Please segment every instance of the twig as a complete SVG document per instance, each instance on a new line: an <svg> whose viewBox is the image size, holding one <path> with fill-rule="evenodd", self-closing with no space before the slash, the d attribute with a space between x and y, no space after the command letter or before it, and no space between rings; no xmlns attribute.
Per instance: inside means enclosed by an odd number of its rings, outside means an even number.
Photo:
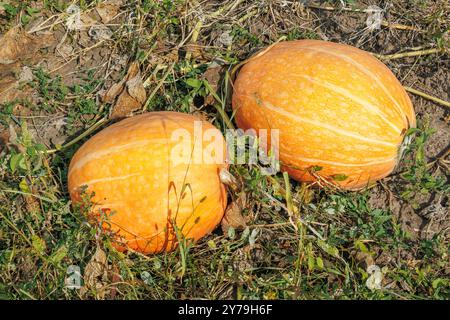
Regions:
<svg viewBox="0 0 450 320"><path fill-rule="evenodd" d="M229 3L226 5L219 8L219 9L212 13L206 16L206 18L211 19L213 19L217 17L225 11L231 12L233 10L240 4L245 0L235 0L235 2ZM198 39L198 38L200 31L204 25L203 22L204 20L199 19L201 20L198 20L191 33L191 37L189 41L190 44L195 43ZM186 55L186 60L190 60L192 52L190 50ZM183 43L179 45L181 46Z"/></svg>
<svg viewBox="0 0 450 320"><path fill-rule="evenodd" d="M0 192L4 192L9 193L18 194L35 197L36 198L50 203L54 203L55 201L48 198L44 197L31 193L24 192L16 190L6 189L0 189Z"/></svg>
<svg viewBox="0 0 450 320"><path fill-rule="evenodd" d="M298 232L298 227L291 218L297 218L294 212L294 209L292 197L289 180L289 176L288 176L287 172L283 172L284 181L286 186L285 191L286 206L289 217L289 219L296 232Z"/></svg>
<svg viewBox="0 0 450 320"><path fill-rule="evenodd" d="M438 48L433 48L429 49L414 51L399 53L394 54L384 55L373 53L371 54L381 60L390 60L403 58L408 57L427 55L437 53L444 53L446 49Z"/></svg>
<svg viewBox="0 0 450 320"><path fill-rule="evenodd" d="M191 35L190 43L195 43L198 39L199 34L201 29L203 26L203 21L201 20L199 20L196 24L192 32L192 37ZM192 51L189 50L186 54L186 55L185 59L188 61L191 59Z"/></svg>
<svg viewBox="0 0 450 320"><path fill-rule="evenodd" d="M415 94L424 98L432 101L438 104L440 104L450 108L450 102L445 101L436 97L432 96L420 91L407 86L404 86L405 90L411 93Z"/></svg>
<svg viewBox="0 0 450 320"><path fill-rule="evenodd" d="M381 23L382 26L387 27L392 29L405 30L420 32L422 32L424 31L420 29L412 26L400 24L394 23L389 23L388 21L384 20Z"/></svg>
<svg viewBox="0 0 450 320"><path fill-rule="evenodd" d="M93 125L81 134L74 139L58 148L45 151L45 153L50 154L55 153L73 145L84 138L90 134L103 124L109 120L105 117L103 117Z"/></svg>
<svg viewBox="0 0 450 320"><path fill-rule="evenodd" d="M298 221L302 223L304 225L316 236L320 239L323 240L325 240L325 238L306 221L301 218L302 217L297 216ZM277 205L278 205L287 212L288 212L288 208L280 201L267 192L264 192L264 195L270 199L272 201L277 203ZM291 225L292 227L292 223L290 222L286 222L286 225ZM281 224L277 224L277 225L281 226ZM271 226L273 225L269 225L267 226ZM257 226L259 225L254 225Z"/></svg>
<svg viewBox="0 0 450 320"><path fill-rule="evenodd" d="M214 103L213 105L219 113L224 121L226 126L230 129L235 129L235 128L232 122L224 110L225 105L222 99L218 96L216 91L212 88L208 82L206 81L204 84L205 86L208 90L213 96L218 103Z"/></svg>
<svg viewBox="0 0 450 320"><path fill-rule="evenodd" d="M18 234L25 240L30 247L33 247L33 245L31 241L26 237L22 230L21 230L0 211L0 215L3 220Z"/></svg>
<svg viewBox="0 0 450 320"><path fill-rule="evenodd" d="M199 20L196 24L192 32L192 37L191 35L190 43L194 43L197 42L200 31L203 26L203 21L201 20ZM191 59L192 51L189 50L186 54L186 60L188 61Z"/></svg>
<svg viewBox="0 0 450 320"><path fill-rule="evenodd" d="M175 62L173 62L168 68L164 75L163 76L160 80L157 85L150 94L147 100L142 109L142 111L145 111L147 108L149 104L155 95L161 87L168 76L172 71L175 64Z"/></svg>
<svg viewBox="0 0 450 320"><path fill-rule="evenodd" d="M258 11L259 10L254 10L250 11L246 14L237 20L237 23L242 23L246 20L254 16Z"/></svg>
<svg viewBox="0 0 450 320"><path fill-rule="evenodd" d="M370 9L362 9L343 7L338 8L331 6L323 6L311 4L306 5L304 6L308 8L323 10L328 11L344 11L355 12L370 13L374 11Z"/></svg>

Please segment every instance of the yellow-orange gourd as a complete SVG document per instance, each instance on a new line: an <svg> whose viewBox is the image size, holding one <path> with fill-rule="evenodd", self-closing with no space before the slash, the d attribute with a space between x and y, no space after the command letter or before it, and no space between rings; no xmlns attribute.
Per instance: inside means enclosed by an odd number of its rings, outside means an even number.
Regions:
<svg viewBox="0 0 450 320"><path fill-rule="evenodd" d="M405 136L407 129L416 125L415 115L410 99L401 84L386 66L370 54L354 47L330 42L313 40L301 40L278 43L260 52L253 57L242 67L234 84L233 103L238 126L244 129L279 129L279 155L283 169L296 179L302 181L315 181L318 175L328 180L333 180L343 188L358 189L386 176L393 170L398 161L399 149Z"/></svg>
<svg viewBox="0 0 450 320"><path fill-rule="evenodd" d="M209 123L187 114L172 112L152 112L123 120L102 130L81 146L71 161L68 174L68 187L73 202L79 202L83 192L94 193L92 215L98 217L101 212L109 216L102 226L116 233L116 247L121 250L128 248L147 254L173 250L177 244L177 240L181 234L186 238L197 240L212 231L221 220L227 201L226 190L219 178L220 171L226 167L224 161L206 162L200 157L194 161L194 157L200 156L206 147L225 148L222 133ZM199 138L203 139L202 132L212 132L218 138L198 144ZM181 161L178 156L183 150L189 153L187 161ZM195 134L195 123L202 129ZM212 156L222 157L221 153ZM222 161L227 156L223 154Z"/></svg>

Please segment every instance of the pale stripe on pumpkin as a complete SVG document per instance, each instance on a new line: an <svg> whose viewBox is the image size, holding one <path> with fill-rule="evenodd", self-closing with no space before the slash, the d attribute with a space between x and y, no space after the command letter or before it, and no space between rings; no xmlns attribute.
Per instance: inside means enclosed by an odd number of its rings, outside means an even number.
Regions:
<svg viewBox="0 0 450 320"><path fill-rule="evenodd" d="M291 158L305 162L313 163L317 163L319 165L322 163L336 166L353 167L369 166L373 165L389 163L395 161L397 161L397 157L388 158L366 162L358 163L345 163L325 160L319 159L309 158L305 157L297 156L291 154L280 152L280 156Z"/></svg>
<svg viewBox="0 0 450 320"><path fill-rule="evenodd" d="M400 105L393 97L386 87L380 80L376 75L369 71L366 67L355 60L348 56L342 55L331 50L325 50L315 47L302 47L301 50L309 50L313 51L320 52L331 55L348 62L355 66L359 70L375 81L377 85L381 88L386 95L394 104L396 108L395 109L403 118L404 124L406 125L405 121L406 119L406 115L404 111Z"/></svg>
<svg viewBox="0 0 450 320"><path fill-rule="evenodd" d="M149 139L138 141L133 142L118 146L113 146L106 149L97 151L95 152L91 152L86 155L80 159L79 158L71 168L68 175L70 176L75 170L80 169L86 164L91 161L102 158L106 156L114 155L121 152L138 147L143 147L152 144L157 143L166 144L168 139L156 138L154 139Z"/></svg>
<svg viewBox="0 0 450 320"><path fill-rule="evenodd" d="M110 177L106 177L95 179L89 180L82 183L79 183L79 185L74 187L73 190L77 189L78 187L85 186L90 186L94 184L104 182L108 182L120 180L129 179L127 178L138 176L143 174L141 173L133 173L135 174L131 174L120 176Z"/></svg>
<svg viewBox="0 0 450 320"><path fill-rule="evenodd" d="M369 103L364 100L353 94L349 91L326 81L321 81L309 76L305 75L296 75L300 77L320 86L328 89L346 97L354 101L358 104L362 106L367 110L377 115L382 119L393 129L395 133L400 134L402 130L386 118L384 114L380 110L379 108Z"/></svg>
<svg viewBox="0 0 450 320"><path fill-rule="evenodd" d="M291 112L285 110L281 108L275 106L270 103L265 101L261 101L258 105L262 106L279 114L294 120L298 122L302 122L310 124L327 129L334 132L344 136L350 137L355 139L363 141L377 144L391 147L397 149L397 144L385 141L368 138L364 136L332 126L330 125L313 120L297 116ZM245 96L252 97L247 95Z"/></svg>

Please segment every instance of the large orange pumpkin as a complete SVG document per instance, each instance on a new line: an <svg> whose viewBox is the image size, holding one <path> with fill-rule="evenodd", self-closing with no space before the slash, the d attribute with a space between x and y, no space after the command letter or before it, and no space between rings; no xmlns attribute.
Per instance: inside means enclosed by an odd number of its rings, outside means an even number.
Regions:
<svg viewBox="0 0 450 320"><path fill-rule="evenodd" d="M226 189L219 179L219 172L225 167L226 149L222 133L209 123L187 114L172 112L153 112L123 120L102 130L81 146L71 161L68 174L68 187L73 202L80 202L85 191L87 195L94 193L93 200L92 216L106 218L103 227L116 233L117 237L115 245L120 250L130 248L143 253L152 253L174 250L181 235L189 239L197 240L212 231L221 220L227 202Z"/></svg>
<svg viewBox="0 0 450 320"><path fill-rule="evenodd" d="M334 181L344 188L351 189L358 189L386 176L393 170L399 159L399 150L408 128L415 126L416 122L413 107L407 94L400 83L388 68L370 54L354 47L330 42L313 40L300 40L279 43L259 52L246 63L240 71L234 85L234 92L232 101L238 126L243 129L269 129L279 129L279 156L283 169L296 179L302 181L315 181L319 176L329 181Z"/></svg>

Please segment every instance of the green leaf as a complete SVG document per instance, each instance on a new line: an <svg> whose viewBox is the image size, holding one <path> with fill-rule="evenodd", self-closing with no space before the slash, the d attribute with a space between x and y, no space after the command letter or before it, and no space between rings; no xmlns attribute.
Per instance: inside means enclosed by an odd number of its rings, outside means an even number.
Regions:
<svg viewBox="0 0 450 320"><path fill-rule="evenodd" d="M321 257L317 257L316 259L316 263L319 269L323 269L324 268L324 264L322 259Z"/></svg>
<svg viewBox="0 0 450 320"><path fill-rule="evenodd" d="M308 256L308 269L309 271L313 271L315 266L315 260L313 255L311 254L309 255Z"/></svg>
<svg viewBox="0 0 450 320"><path fill-rule="evenodd" d="M25 193L29 193L31 192L27 182L26 183L26 179L21 179L23 180L19 183L19 187L21 191Z"/></svg>
<svg viewBox="0 0 450 320"><path fill-rule="evenodd" d="M312 167L312 170L315 172L320 171L324 168L321 166L316 165Z"/></svg>
<svg viewBox="0 0 450 320"><path fill-rule="evenodd" d="M18 164L19 168L24 169L22 170L26 170L28 169L25 159L25 157L23 156L19 159Z"/></svg>
<svg viewBox="0 0 450 320"><path fill-rule="evenodd" d="M45 241L38 236L37 235L33 235L32 238L32 244L35 251L40 254L44 254L46 248L46 244Z"/></svg>
<svg viewBox="0 0 450 320"><path fill-rule="evenodd" d="M357 247L360 251L364 253L368 253L369 251L367 247L364 243L359 240L358 240L356 241L355 242L355 247ZM390 217L389 218L390 220Z"/></svg>
<svg viewBox="0 0 450 320"><path fill-rule="evenodd" d="M23 154L19 153L11 156L10 161L10 168L12 173L14 173L17 167L17 166L22 158L23 158Z"/></svg>
<svg viewBox="0 0 450 320"><path fill-rule="evenodd" d="M189 86L193 88L195 88L197 89L201 87L202 83L202 81L194 78L190 78L186 80L185 79L185 83Z"/></svg>
<svg viewBox="0 0 450 320"><path fill-rule="evenodd" d="M0 4L5 10L9 15L14 16L18 13L18 8L15 7L9 4L5 3L0 3Z"/></svg>
<svg viewBox="0 0 450 320"><path fill-rule="evenodd" d="M23 14L21 17L21 22L22 24L27 25L29 21L30 17L31 16L27 15Z"/></svg>
<svg viewBox="0 0 450 320"><path fill-rule="evenodd" d="M50 258L50 260L53 264L57 264L62 261L63 258L67 256L68 251L67 247L64 245L61 246L61 247L56 250L56 252L54 252Z"/></svg>
<svg viewBox="0 0 450 320"><path fill-rule="evenodd" d="M338 181L343 181L347 179L349 177L344 174L337 174L332 176L333 180Z"/></svg>
<svg viewBox="0 0 450 320"><path fill-rule="evenodd" d="M432 284L432 288L435 289L436 289L442 284L444 284L445 286L446 280L442 278L438 278L434 280L433 280Z"/></svg>
<svg viewBox="0 0 450 320"><path fill-rule="evenodd" d="M232 241L235 237L236 232L234 228L230 226L227 233L229 239L230 238Z"/></svg>
<svg viewBox="0 0 450 320"><path fill-rule="evenodd" d="M318 239L317 242L318 246L327 253L332 256L338 258L339 256L339 250L335 247L331 245L328 244L322 240Z"/></svg>
<svg viewBox="0 0 450 320"><path fill-rule="evenodd" d="M218 248L217 247L216 242L215 244L214 240L209 240L207 243L209 248L214 249Z"/></svg>
<svg viewBox="0 0 450 320"><path fill-rule="evenodd" d="M35 13L41 12L40 11L40 10L36 8L27 7L26 10L26 11L30 16L34 14Z"/></svg>

